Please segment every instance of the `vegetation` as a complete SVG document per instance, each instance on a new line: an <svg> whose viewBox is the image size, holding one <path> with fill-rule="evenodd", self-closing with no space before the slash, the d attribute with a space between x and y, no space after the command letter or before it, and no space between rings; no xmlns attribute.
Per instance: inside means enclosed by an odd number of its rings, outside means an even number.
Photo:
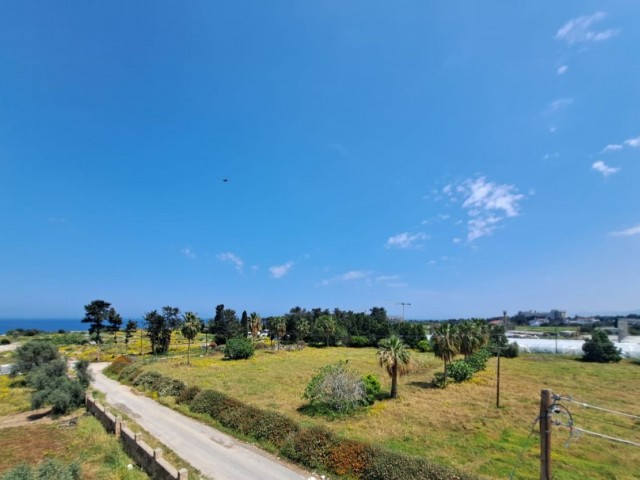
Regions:
<svg viewBox="0 0 640 480"><path fill-rule="evenodd" d="M403 375L409 371L410 363L410 353L400 338L394 335L387 339L383 339L380 343L377 355L378 361L381 367L385 368L391 380L391 387L390 398L397 398L398 382L398 377Z"/></svg>
<svg viewBox="0 0 640 480"><path fill-rule="evenodd" d="M122 321L121 317L111 305L111 304L102 300L94 300L89 304L84 306L85 312L85 316L82 320L82 323L89 323L89 333L95 335L95 340L99 347L102 342L101 332L107 328L108 328L106 324L108 321L111 329L118 328ZM100 351L98 348L98 361L100 358Z"/></svg>
<svg viewBox="0 0 640 480"><path fill-rule="evenodd" d="M195 313L191 312L186 312L184 315L184 320L181 328L181 332L184 338L188 339L187 365L190 365L190 353L191 343L195 337L196 337L200 330L201 321Z"/></svg>
<svg viewBox="0 0 640 480"><path fill-rule="evenodd" d="M251 358L255 352L254 346L252 342L245 338L241 338L237 337L229 340L226 344L224 350L224 354L225 358L232 360L245 359Z"/></svg>
<svg viewBox="0 0 640 480"><path fill-rule="evenodd" d="M352 369L348 368L346 363L338 362L323 367L312 377L305 390L303 398L309 400L310 405L313 409L314 413L347 414L368 403L367 389L364 380Z"/></svg>
<svg viewBox="0 0 640 480"><path fill-rule="evenodd" d="M22 464L3 474L0 480L37 480L41 479L60 480L81 480L81 470L79 465L75 463L66 464L54 459L48 459L36 467L32 467L27 464Z"/></svg>
<svg viewBox="0 0 640 480"><path fill-rule="evenodd" d="M168 306L162 307L162 313L158 313L157 309L144 314L144 319L147 326L147 335L150 339L152 352L156 354L164 354L168 352L171 341L172 332L181 326L180 312L179 308Z"/></svg>
<svg viewBox="0 0 640 480"><path fill-rule="evenodd" d="M582 347L584 354L582 359L586 362L597 362L601 363L618 362L621 360L621 352L609 339L605 331L597 329L593 331L591 339L587 340Z"/></svg>

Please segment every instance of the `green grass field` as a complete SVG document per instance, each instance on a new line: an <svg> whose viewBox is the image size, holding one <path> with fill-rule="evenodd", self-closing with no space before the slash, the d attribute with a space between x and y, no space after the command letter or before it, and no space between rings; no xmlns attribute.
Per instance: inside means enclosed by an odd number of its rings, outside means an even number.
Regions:
<svg viewBox="0 0 640 480"><path fill-rule="evenodd" d="M518 359L502 359L501 391L502 407L496 410L496 364L493 358L486 370L467 383L450 385L447 389L433 389L428 385L434 373L442 369L442 364L430 353L413 353L415 368L412 374L401 379L398 400L382 400L367 410L346 419L328 420L322 417L308 417L297 410L305 404L301 394L315 370L329 363L345 359L357 372L378 374L387 393L390 387L389 378L376 363L375 349L324 348L282 352L258 351L254 358L244 361L224 361L220 355L192 358L192 366L188 367L184 358L175 358L150 363L145 367L205 388L214 388L258 407L277 410L307 425L323 425L343 436L386 446L391 449L422 456L490 478L506 478L516 468L516 478L538 478L539 437L536 431L527 442L532 423L539 413L540 390L545 389L591 404L624 412L637 413L636 402L640 395L640 366L627 361L616 364L585 364L574 359L547 355L524 355ZM637 478L640 449L584 435L565 446L570 434L568 428L554 427L552 459L555 479ZM588 410L574 403L565 403L575 417L575 426L640 442L640 423L624 417ZM566 416L557 416L558 420L566 421Z"/></svg>

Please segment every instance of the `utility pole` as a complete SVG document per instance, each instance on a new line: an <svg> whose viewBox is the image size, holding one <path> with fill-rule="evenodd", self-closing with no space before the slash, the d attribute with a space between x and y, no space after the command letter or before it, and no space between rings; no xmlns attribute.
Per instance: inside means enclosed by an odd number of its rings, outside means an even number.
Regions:
<svg viewBox="0 0 640 480"><path fill-rule="evenodd" d="M500 408L500 355L502 346L498 344L497 349L497 374L496 395L496 408Z"/></svg>
<svg viewBox="0 0 640 480"><path fill-rule="evenodd" d="M552 396L552 392L549 390L541 390L540 415L540 470L540 480L552 480L551 465L551 435L552 419L550 410L553 403Z"/></svg>
<svg viewBox="0 0 640 480"><path fill-rule="evenodd" d="M411 306L411 303L404 302L400 302L396 304L402 305L402 322L404 322L405 318L405 306Z"/></svg>

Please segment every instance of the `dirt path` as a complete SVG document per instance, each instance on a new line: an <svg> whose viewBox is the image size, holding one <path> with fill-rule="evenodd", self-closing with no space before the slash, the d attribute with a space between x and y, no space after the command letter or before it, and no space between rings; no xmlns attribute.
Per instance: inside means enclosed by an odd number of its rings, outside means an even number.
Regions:
<svg viewBox="0 0 640 480"><path fill-rule="evenodd" d="M0 417L0 429L39 424L50 424L61 419L53 420L50 414L51 410L50 408L42 408L44 409L35 410L2 417Z"/></svg>
<svg viewBox="0 0 640 480"><path fill-rule="evenodd" d="M89 366L95 377L93 385L96 389L106 394L106 402L131 416L144 429L209 478L217 480L305 480L310 476L297 468L280 461L267 453L233 438L213 428L196 421L159 404L151 399L132 392L130 388L108 378L101 372L109 363L100 363Z"/></svg>

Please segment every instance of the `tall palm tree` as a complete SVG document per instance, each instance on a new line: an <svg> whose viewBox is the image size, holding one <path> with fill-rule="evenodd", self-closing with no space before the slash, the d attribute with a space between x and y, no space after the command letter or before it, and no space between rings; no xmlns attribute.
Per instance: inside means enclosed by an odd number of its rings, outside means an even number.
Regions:
<svg viewBox="0 0 640 480"><path fill-rule="evenodd" d="M410 367L410 353L406 346L400 338L395 335L393 335L388 338L381 340L377 354L378 361L381 367L385 368L391 379L392 384L390 398L397 398L397 385L398 377L408 372Z"/></svg>
<svg viewBox="0 0 640 480"><path fill-rule="evenodd" d="M456 326L458 341L459 353L463 355L467 358L484 346L484 333L479 323L477 322L467 320Z"/></svg>
<svg viewBox="0 0 640 480"><path fill-rule="evenodd" d="M262 320L260 316L257 312L251 312L249 321L253 342L255 342L260 331L262 326Z"/></svg>
<svg viewBox="0 0 640 480"><path fill-rule="evenodd" d="M181 328L181 332L184 337L188 340L188 365L190 365L190 347L192 340L196 337L200 330L202 323L200 319L195 313L191 312L187 312L183 315L184 321Z"/></svg>
<svg viewBox="0 0 640 480"><path fill-rule="evenodd" d="M279 316L274 319L273 325L276 331L278 338L278 350L279 350L282 342L282 338L286 335L287 326L285 317Z"/></svg>
<svg viewBox="0 0 640 480"><path fill-rule="evenodd" d="M455 356L459 351L459 338L457 334L456 327L450 323L443 323L433 331L431 338L431 342L434 354L444 362L444 383L446 386L447 378L447 365Z"/></svg>

